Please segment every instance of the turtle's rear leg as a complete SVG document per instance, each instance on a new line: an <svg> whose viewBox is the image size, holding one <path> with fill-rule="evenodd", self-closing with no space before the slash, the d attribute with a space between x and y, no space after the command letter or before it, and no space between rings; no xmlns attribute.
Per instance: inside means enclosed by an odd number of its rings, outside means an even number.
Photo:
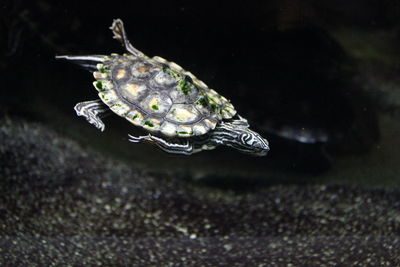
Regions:
<svg viewBox="0 0 400 267"><path fill-rule="evenodd" d="M57 59L67 60L75 63L90 71L97 71L97 64L105 61L105 56L103 55L88 55L84 56L64 55L60 55L55 57Z"/></svg>
<svg viewBox="0 0 400 267"><path fill-rule="evenodd" d="M122 44L126 50L135 56L143 56L144 54L132 46L127 37L122 20L120 19L115 19L112 24L110 28L114 34L113 38L119 40Z"/></svg>
<svg viewBox="0 0 400 267"><path fill-rule="evenodd" d="M92 124L102 131L104 131L105 126L103 122L101 120L102 117L104 117L109 114L110 110L108 106L104 104L101 100L94 100L92 101L88 101L77 103L74 108L78 116L82 116L86 118L88 122Z"/></svg>

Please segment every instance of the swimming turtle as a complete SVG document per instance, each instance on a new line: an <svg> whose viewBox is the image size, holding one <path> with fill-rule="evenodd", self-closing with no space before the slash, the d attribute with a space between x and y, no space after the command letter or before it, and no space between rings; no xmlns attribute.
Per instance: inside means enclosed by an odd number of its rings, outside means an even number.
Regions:
<svg viewBox="0 0 400 267"><path fill-rule="evenodd" d="M124 54L74 56L68 55L56 56L57 59L71 60L92 71L95 79L94 86L98 91L99 99L77 103L74 109L78 116L83 116L92 124L103 131L105 126L101 119L110 110L120 116L125 118L134 125L142 128L149 134L142 136L129 136L132 143L146 142L155 145L169 153L189 155L200 151L213 149L219 145L224 145L232 147L242 152L258 156L265 156L269 150L268 141L250 129L247 120L238 115L232 104L225 98L210 88L191 73L174 63L157 56L150 58L132 46L127 37L122 20L116 18L110 28L114 34L114 38L120 41L128 53Z"/></svg>

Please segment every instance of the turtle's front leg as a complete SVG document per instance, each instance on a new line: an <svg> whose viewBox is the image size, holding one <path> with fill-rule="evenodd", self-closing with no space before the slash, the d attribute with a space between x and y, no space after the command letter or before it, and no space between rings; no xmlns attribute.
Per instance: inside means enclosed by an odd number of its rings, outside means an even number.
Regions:
<svg viewBox="0 0 400 267"><path fill-rule="evenodd" d="M143 53L138 50L132 46L127 37L127 35L125 31L123 23L121 19L115 19L113 22L112 26L110 28L112 31L114 35L113 38L119 40L123 45L126 50L135 56L143 56Z"/></svg>
<svg viewBox="0 0 400 267"><path fill-rule="evenodd" d="M78 116L82 116L86 118L88 122L92 124L102 131L104 131L105 126L103 122L101 120L102 117L106 116L109 112L110 111L108 106L104 104L101 100L94 100L92 101L88 101L77 103L74 108Z"/></svg>
<svg viewBox="0 0 400 267"><path fill-rule="evenodd" d="M129 141L134 143L145 142L155 145L167 153L178 154L190 155L196 152L194 149L193 143L192 143L188 140L186 140L181 144L169 142L161 138L148 134L149 135L134 137L136 136L129 135L130 138Z"/></svg>

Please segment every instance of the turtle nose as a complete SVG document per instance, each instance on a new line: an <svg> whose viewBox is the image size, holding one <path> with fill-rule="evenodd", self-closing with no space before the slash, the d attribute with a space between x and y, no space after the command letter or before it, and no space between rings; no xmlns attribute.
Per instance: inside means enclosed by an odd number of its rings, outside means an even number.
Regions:
<svg viewBox="0 0 400 267"><path fill-rule="evenodd" d="M267 152L270 150L269 144L267 140L265 140L264 150Z"/></svg>
<svg viewBox="0 0 400 267"><path fill-rule="evenodd" d="M260 156L264 156L268 154L266 153L268 153L270 149L269 144L267 140L262 138L262 142L260 142L260 150L258 154Z"/></svg>

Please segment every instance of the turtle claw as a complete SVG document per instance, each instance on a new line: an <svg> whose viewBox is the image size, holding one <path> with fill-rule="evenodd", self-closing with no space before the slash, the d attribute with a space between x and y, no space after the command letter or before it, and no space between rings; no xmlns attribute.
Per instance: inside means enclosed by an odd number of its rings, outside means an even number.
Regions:
<svg viewBox="0 0 400 267"><path fill-rule="evenodd" d="M123 29L124 29L122 20L120 19L114 19L111 27L109 28L112 30L113 34L113 38L122 42L123 42L122 37L122 33Z"/></svg>
<svg viewBox="0 0 400 267"><path fill-rule="evenodd" d="M103 132L105 128L105 127L104 123L100 121L101 122L95 121L89 121L89 123L91 123L93 125L101 131Z"/></svg>
<svg viewBox="0 0 400 267"><path fill-rule="evenodd" d="M101 100L95 100L93 101L88 101L77 103L74 108L75 111L78 116L82 116L85 117L88 122L93 125L97 128L102 131L104 131L105 127L104 123L102 122L101 117L103 117L109 112L109 108L105 105L103 104Z"/></svg>
<svg viewBox="0 0 400 267"><path fill-rule="evenodd" d="M127 51L136 56L143 56L143 53L138 50L132 46L132 45L129 41L126 34L123 23L121 19L114 19L111 27L109 28L112 30L113 34L113 38L121 42L123 46Z"/></svg>

